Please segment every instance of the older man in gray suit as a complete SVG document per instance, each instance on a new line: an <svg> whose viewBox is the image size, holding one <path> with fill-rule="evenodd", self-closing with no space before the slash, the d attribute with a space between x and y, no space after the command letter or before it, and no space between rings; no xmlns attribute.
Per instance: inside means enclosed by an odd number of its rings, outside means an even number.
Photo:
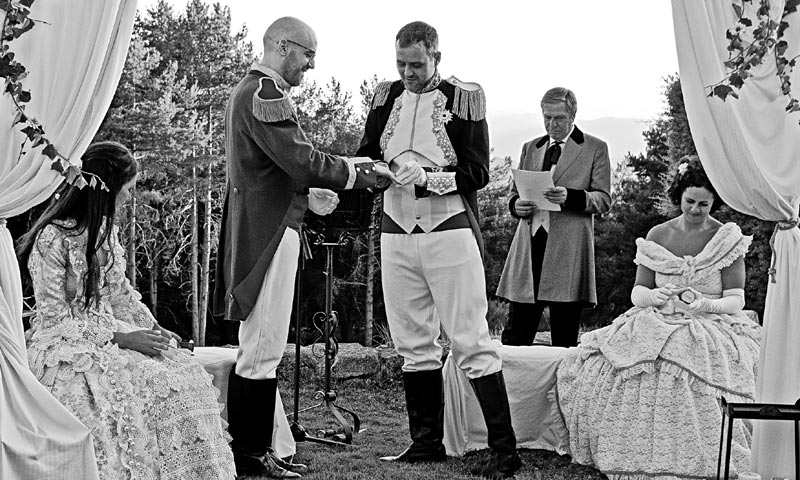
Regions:
<svg viewBox="0 0 800 480"><path fill-rule="evenodd" d="M509 204L510 212L519 222L498 286L497 295L510 300L509 317L501 341L508 345L532 345L545 306L549 306L552 346L577 346L581 310L596 304L593 216L610 210L610 163L607 144L598 138L585 134L574 125L577 103L574 93L566 88L554 88L547 91L542 99L541 104L547 134L523 145L519 169L551 172L555 187L545 192L546 199L561 206L561 211L537 210L533 202L520 199L515 186Z"/></svg>

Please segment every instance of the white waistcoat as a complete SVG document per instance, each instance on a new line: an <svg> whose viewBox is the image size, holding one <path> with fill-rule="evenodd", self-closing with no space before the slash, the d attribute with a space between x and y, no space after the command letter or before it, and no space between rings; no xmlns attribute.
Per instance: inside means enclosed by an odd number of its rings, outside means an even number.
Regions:
<svg viewBox="0 0 800 480"><path fill-rule="evenodd" d="M402 165L412 160L416 161L422 166L436 169L456 164L456 155L444 126L452 119L452 112L445 109L447 99L441 91L435 89L429 92L417 94L405 90L395 101L391 113L380 140L385 159L393 171L397 171ZM418 225L425 233L429 232L449 218L466 210L461 195L434 195L424 198L416 198L414 184L401 187L392 185L384 194L384 212L408 234ZM452 177L446 180L455 189L455 173L436 173L440 179L442 175Z"/></svg>

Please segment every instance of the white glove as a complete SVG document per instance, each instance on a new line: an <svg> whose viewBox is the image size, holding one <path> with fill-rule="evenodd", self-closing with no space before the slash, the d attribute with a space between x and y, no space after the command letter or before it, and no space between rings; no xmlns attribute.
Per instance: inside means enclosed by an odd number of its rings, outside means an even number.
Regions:
<svg viewBox="0 0 800 480"><path fill-rule="evenodd" d="M324 216L329 214L334 211L339 202L338 194L337 194L331 190L319 188L309 188L308 199L309 209L316 214Z"/></svg>
<svg viewBox="0 0 800 480"><path fill-rule="evenodd" d="M402 165L395 173L396 181L402 186L412 183L418 186L423 186L427 184L427 174L419 164L415 161L411 160Z"/></svg>
<svg viewBox="0 0 800 480"><path fill-rule="evenodd" d="M719 299L710 299L703 297L701 293L693 289L688 290L696 295L695 300L688 304L687 309L694 312L704 312L722 314L735 314L741 312L744 306L744 290L740 288L734 289L727 289L723 291L723 297Z"/></svg>
<svg viewBox="0 0 800 480"><path fill-rule="evenodd" d="M673 294L673 290L677 288L673 284L668 284L662 287L651 289L642 285L636 284L631 293L631 300L634 305L639 307L658 306L664 305Z"/></svg>

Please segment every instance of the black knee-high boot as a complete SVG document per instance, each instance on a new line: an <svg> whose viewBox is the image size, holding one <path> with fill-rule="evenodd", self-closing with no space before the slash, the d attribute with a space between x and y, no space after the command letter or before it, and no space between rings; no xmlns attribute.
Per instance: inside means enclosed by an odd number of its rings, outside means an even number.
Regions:
<svg viewBox="0 0 800 480"><path fill-rule="evenodd" d="M266 475L271 478L299 478L307 469L306 465L288 463L279 458L272 450L272 439L277 386L277 379L254 380L241 377L232 369L229 376L227 409L229 429L232 440L231 445L238 475L249 474Z"/></svg>
<svg viewBox="0 0 800 480"><path fill-rule="evenodd" d="M381 457L382 461L425 462L440 462L446 460L446 454L442 442L444 429L443 424L444 398L443 389L442 368L435 370L403 373L406 401L409 420L409 428L412 444L400 454L395 456Z"/></svg>
<svg viewBox="0 0 800 480"><path fill-rule="evenodd" d="M479 472L482 477L497 479L510 478L523 465L516 449L516 440L511 421L510 409L503 375L500 371L493 374L470 380L479 402L486 423L488 435L488 444L494 454L492 459L486 467Z"/></svg>

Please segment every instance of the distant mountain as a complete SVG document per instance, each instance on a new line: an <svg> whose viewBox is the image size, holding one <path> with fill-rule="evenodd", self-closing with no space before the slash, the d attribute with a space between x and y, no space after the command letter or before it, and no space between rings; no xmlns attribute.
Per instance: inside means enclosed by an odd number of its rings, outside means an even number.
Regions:
<svg viewBox="0 0 800 480"><path fill-rule="evenodd" d="M585 120L579 119L576 123L583 131L605 140L609 146L609 154L614 164L622 160L627 153L642 153L645 149L645 143L642 134L648 127L648 120L622 118L605 117L591 120ZM520 113L518 114L501 114L488 116L491 143L493 150L492 157L500 157L511 156L515 163L518 159L521 151L522 144L545 133L541 117L531 114Z"/></svg>

